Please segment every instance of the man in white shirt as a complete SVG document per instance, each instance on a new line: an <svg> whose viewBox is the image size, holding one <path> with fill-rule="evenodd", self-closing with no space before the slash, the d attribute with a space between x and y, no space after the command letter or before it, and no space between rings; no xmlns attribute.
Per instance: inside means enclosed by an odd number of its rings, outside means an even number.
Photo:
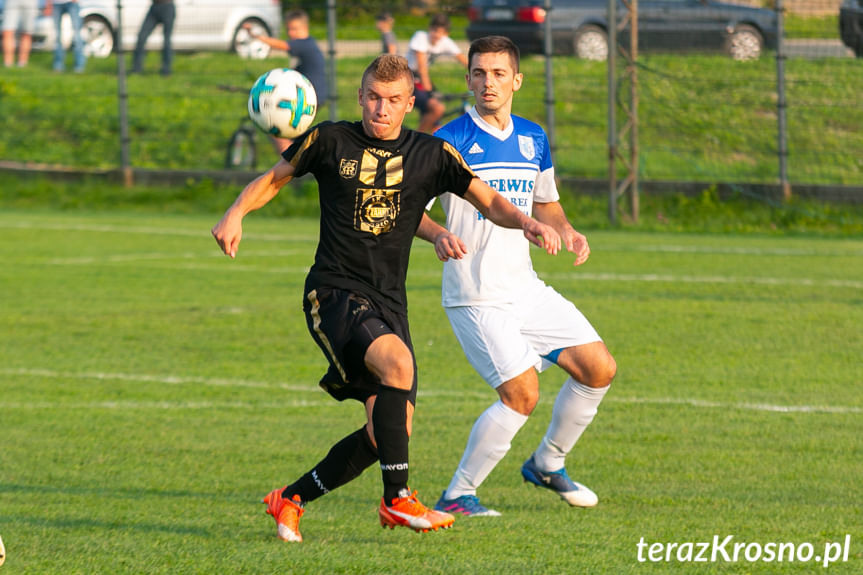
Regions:
<svg viewBox="0 0 863 575"><path fill-rule="evenodd" d="M449 36L450 22L446 14L439 14L432 17L427 31L417 31L411 38L408 46L407 59L415 80L415 107L419 110L421 115L417 130L429 133L433 132L445 111L445 106L433 93L433 86L429 73L429 68L439 56L450 56L456 58L463 66L467 66L467 59L457 44Z"/></svg>
<svg viewBox="0 0 863 575"><path fill-rule="evenodd" d="M444 263L442 290L443 304L456 336L473 368L498 392L499 400L480 415L473 427L458 468L435 508L468 516L496 516L501 514L480 504L476 490L510 448L510 442L536 406L539 398L538 371L556 363L568 376L556 398L550 424L538 447L520 468L524 480L554 492L572 506L591 507L599 500L590 489L568 478L564 460L592 420L617 371L615 361L594 328L573 304L537 277L532 267L528 243L521 234L494 225L463 200L448 193L439 196L446 215L446 230L426 214L416 235L435 244L435 252ZM559 203L547 137L539 125L511 114L512 97L522 84L518 49L508 38L493 35L473 41L469 53L468 85L477 102L470 112L445 125L434 134L454 145L474 172L525 213L554 228L579 265L587 261L590 251L586 238L570 225Z"/></svg>

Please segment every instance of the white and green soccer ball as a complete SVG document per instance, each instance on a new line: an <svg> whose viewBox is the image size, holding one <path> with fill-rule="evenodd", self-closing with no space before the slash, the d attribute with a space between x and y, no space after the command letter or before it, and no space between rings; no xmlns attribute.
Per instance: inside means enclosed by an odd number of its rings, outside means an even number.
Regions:
<svg viewBox="0 0 863 575"><path fill-rule="evenodd" d="M313 122L317 111L317 97L311 82L302 74L293 69L279 68L269 71L258 78L250 90L248 101L248 111L251 119L262 130L275 137L293 139L307 131Z"/></svg>

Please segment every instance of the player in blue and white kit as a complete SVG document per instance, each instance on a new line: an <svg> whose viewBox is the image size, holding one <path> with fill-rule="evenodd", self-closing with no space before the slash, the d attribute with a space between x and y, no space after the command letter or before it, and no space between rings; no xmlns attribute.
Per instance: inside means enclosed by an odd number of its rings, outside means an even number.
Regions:
<svg viewBox="0 0 863 575"><path fill-rule="evenodd" d="M592 325L573 304L537 277L532 267L528 243L518 230L507 230L488 221L472 206L450 192L439 196L446 215L446 229L425 214L417 235L435 244L436 255L443 261L442 302L456 336L473 368L497 391L500 399L480 415L473 427L462 458L450 483L435 508L469 516L496 516L500 513L481 505L475 491L509 450L511 441L538 403L539 393L538 372L555 363L569 375L556 398L548 430L537 448L520 469L524 480L552 490L571 505L585 507L596 505L598 497L588 488L569 479L564 460L594 416L616 373L616 363ZM565 247L576 255L575 266L586 262L590 252L586 238L571 227L560 205L547 137L539 125L511 114L513 93L522 86L518 48L507 37L491 36L475 40L469 49L467 82L477 101L474 109L438 130L435 134L453 144L478 176L520 209L559 232Z"/></svg>

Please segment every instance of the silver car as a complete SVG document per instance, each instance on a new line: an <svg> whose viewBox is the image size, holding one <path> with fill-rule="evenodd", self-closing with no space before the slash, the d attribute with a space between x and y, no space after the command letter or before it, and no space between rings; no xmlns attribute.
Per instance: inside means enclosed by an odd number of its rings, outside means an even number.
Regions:
<svg viewBox="0 0 863 575"><path fill-rule="evenodd" d="M178 51L234 51L242 58L263 59L269 55L270 47L252 38L246 24L259 33L270 36L279 36L282 24L281 8L278 0L175 0L176 16L172 38L173 48ZM114 51L118 33L117 0L79 0L85 51L88 57L106 58ZM151 0L123 0L122 5L122 38L124 50L134 50L138 32L151 4ZM33 39L35 50L52 50L55 44L53 18L42 16L38 19ZM157 27L146 43L149 50L161 49L163 41L161 26ZM69 20L65 17L61 33L64 45L70 45L72 36Z"/></svg>

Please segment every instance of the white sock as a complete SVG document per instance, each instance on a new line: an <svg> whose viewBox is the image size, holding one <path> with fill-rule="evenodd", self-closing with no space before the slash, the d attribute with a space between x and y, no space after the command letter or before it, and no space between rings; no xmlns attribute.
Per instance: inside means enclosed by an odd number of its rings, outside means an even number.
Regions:
<svg viewBox="0 0 863 575"><path fill-rule="evenodd" d="M480 415L472 428L465 451L445 495L445 499L453 499L465 495L474 495L477 489L511 447L511 440L527 420L528 416L518 413L498 400Z"/></svg>
<svg viewBox="0 0 863 575"><path fill-rule="evenodd" d="M534 461L539 469L545 471L556 471L564 467L566 457L596 414L598 406L610 387L593 388L576 381L570 377L563 385L555 401L552 418L546 433L534 454Z"/></svg>

